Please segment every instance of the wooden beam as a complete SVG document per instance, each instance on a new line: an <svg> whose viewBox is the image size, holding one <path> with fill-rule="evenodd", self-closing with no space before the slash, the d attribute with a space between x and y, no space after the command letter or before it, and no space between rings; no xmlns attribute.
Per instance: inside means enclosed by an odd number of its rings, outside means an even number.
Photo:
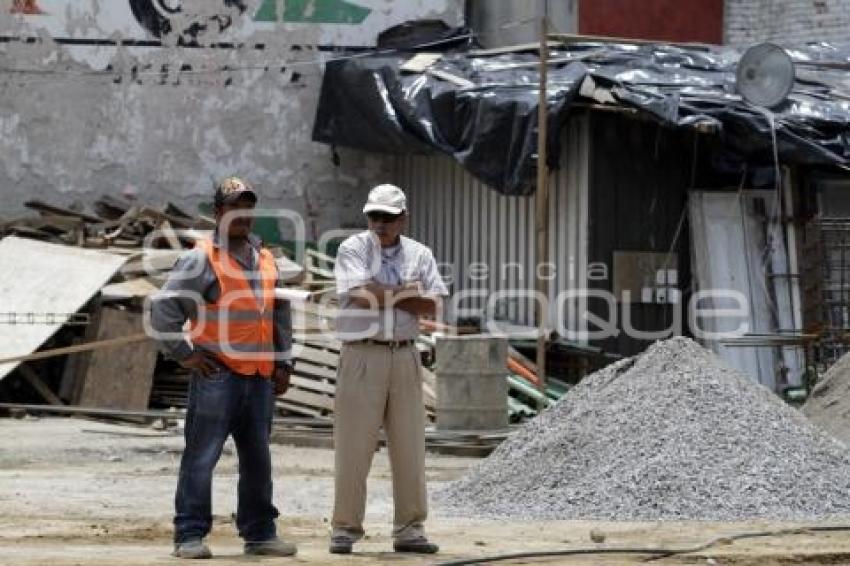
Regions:
<svg viewBox="0 0 850 566"><path fill-rule="evenodd" d="M547 15L545 10L540 22L539 73L538 129L537 146L538 144L536 211L536 268L535 273L538 298L536 302L538 332L537 350L538 386L545 395L546 367L546 344L548 308L549 282L540 276L540 266L549 261L549 204L547 150L547 135L548 109L547 98L548 67L546 63L548 59L547 30Z"/></svg>
<svg viewBox="0 0 850 566"><path fill-rule="evenodd" d="M13 410L21 410L29 412L40 412L73 415L83 415L105 417L137 417L153 419L185 419L185 411L147 410L143 411L119 410L64 405L60 406L12 403L0 403L0 409ZM329 418L274 417L273 424L277 426L292 426L331 427L333 423ZM277 397L276 401L279 405L283 399Z"/></svg>
<svg viewBox="0 0 850 566"><path fill-rule="evenodd" d="M339 354L335 354L331 352L308 346L303 343L296 343L293 348L293 352L298 361L302 360L310 362L317 365L324 365L336 369L339 364Z"/></svg>
<svg viewBox="0 0 850 566"><path fill-rule="evenodd" d="M44 382L36 373L36 372L26 365L21 365L18 369L20 370L21 374L25 379L46 401L52 405L64 405L64 403Z"/></svg>
<svg viewBox="0 0 850 566"><path fill-rule="evenodd" d="M548 34L548 38L555 41L559 45L571 43L578 43L589 42L646 45L656 45L660 44L688 48L693 48L706 50L708 44L695 42L675 42L673 43L661 40L654 40L608 36L574 34L562 33Z"/></svg>
<svg viewBox="0 0 850 566"><path fill-rule="evenodd" d="M337 376L336 369L330 369L303 361L299 359L296 363L293 373L293 375L301 375L310 378L322 379L336 382Z"/></svg>
<svg viewBox="0 0 850 566"><path fill-rule="evenodd" d="M528 51L535 51L540 49L540 42L535 42L533 43L519 44L511 46L500 47L496 48L470 50L469 55L477 57L481 57ZM548 47L557 47L563 44L562 42L557 40L551 40L547 42Z"/></svg>
<svg viewBox="0 0 850 566"><path fill-rule="evenodd" d="M335 386L323 380L313 379L294 374L290 376L291 385L301 389L321 394L335 395Z"/></svg>
<svg viewBox="0 0 850 566"><path fill-rule="evenodd" d="M0 364L4 364L12 362L24 362L37 360L69 354L90 351L102 348L117 346L146 340L150 339L145 333L137 334L118 338L87 343L48 350L36 352L31 354L14 356L0 359Z"/></svg>

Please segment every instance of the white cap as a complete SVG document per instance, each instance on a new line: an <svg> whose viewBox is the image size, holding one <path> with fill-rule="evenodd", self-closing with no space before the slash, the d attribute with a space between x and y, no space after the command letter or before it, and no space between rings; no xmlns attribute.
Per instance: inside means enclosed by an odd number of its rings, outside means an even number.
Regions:
<svg viewBox="0 0 850 566"><path fill-rule="evenodd" d="M366 203L363 209L364 214L374 211L381 211L396 215L406 211L406 197L403 191L397 186L390 184L382 184L373 188L370 192Z"/></svg>

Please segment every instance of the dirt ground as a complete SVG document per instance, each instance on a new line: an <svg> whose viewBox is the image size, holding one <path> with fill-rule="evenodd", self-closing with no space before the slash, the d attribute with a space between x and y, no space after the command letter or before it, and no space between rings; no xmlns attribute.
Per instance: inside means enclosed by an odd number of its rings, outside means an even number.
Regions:
<svg viewBox="0 0 850 566"><path fill-rule="evenodd" d="M139 426L106 424L90 420L63 418L0 419L0 564L119 565L178 563L171 556L171 514L182 439L179 435ZM392 509L388 464L384 451L377 455L370 480L367 519L368 538L347 558L327 554L328 519L331 506L333 456L331 450L274 446L275 501L282 514L279 524L282 535L299 544L299 555L294 559L243 558L231 515L235 511L236 461L233 446L228 446L218 468L214 488L215 525L210 540L216 563L284 562L326 564L352 563L405 564L435 564L442 560L513 552L577 547L686 546L734 532L795 527L799 525L767 522L735 523L666 522L652 523L617 523L574 521L518 522L441 518L439 508L433 508L428 532L444 551L436 557L418 558L392 554L389 534ZM850 564L850 531L754 539L716 546L702 553L657 560L663 564ZM461 475L474 459L429 455L428 476L432 487ZM538 560L548 564L636 564L646 561L646 556L592 556ZM589 539L591 528L606 532L606 542L598 546Z"/></svg>

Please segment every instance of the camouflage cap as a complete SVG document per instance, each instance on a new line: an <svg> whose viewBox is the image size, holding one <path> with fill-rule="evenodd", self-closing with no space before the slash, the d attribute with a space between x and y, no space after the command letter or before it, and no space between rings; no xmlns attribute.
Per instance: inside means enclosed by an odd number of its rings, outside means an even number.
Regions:
<svg viewBox="0 0 850 566"><path fill-rule="evenodd" d="M231 204L243 198L250 198L255 202L258 200L257 195L251 186L241 179L237 177L226 177L217 184L215 191L214 202L215 206L221 206L227 204Z"/></svg>

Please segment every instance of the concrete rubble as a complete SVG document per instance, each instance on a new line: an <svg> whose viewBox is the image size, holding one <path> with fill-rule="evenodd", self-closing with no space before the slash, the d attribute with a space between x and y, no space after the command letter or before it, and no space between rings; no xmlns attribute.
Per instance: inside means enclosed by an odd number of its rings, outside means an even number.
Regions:
<svg viewBox="0 0 850 566"><path fill-rule="evenodd" d="M469 473L437 494L437 499L449 508L451 514L532 519L562 519L663 520L818 519L850 515L850 452L762 386L724 365L716 356L689 339L680 337L654 344L640 356L620 361L590 376L544 414L525 425Z"/></svg>

